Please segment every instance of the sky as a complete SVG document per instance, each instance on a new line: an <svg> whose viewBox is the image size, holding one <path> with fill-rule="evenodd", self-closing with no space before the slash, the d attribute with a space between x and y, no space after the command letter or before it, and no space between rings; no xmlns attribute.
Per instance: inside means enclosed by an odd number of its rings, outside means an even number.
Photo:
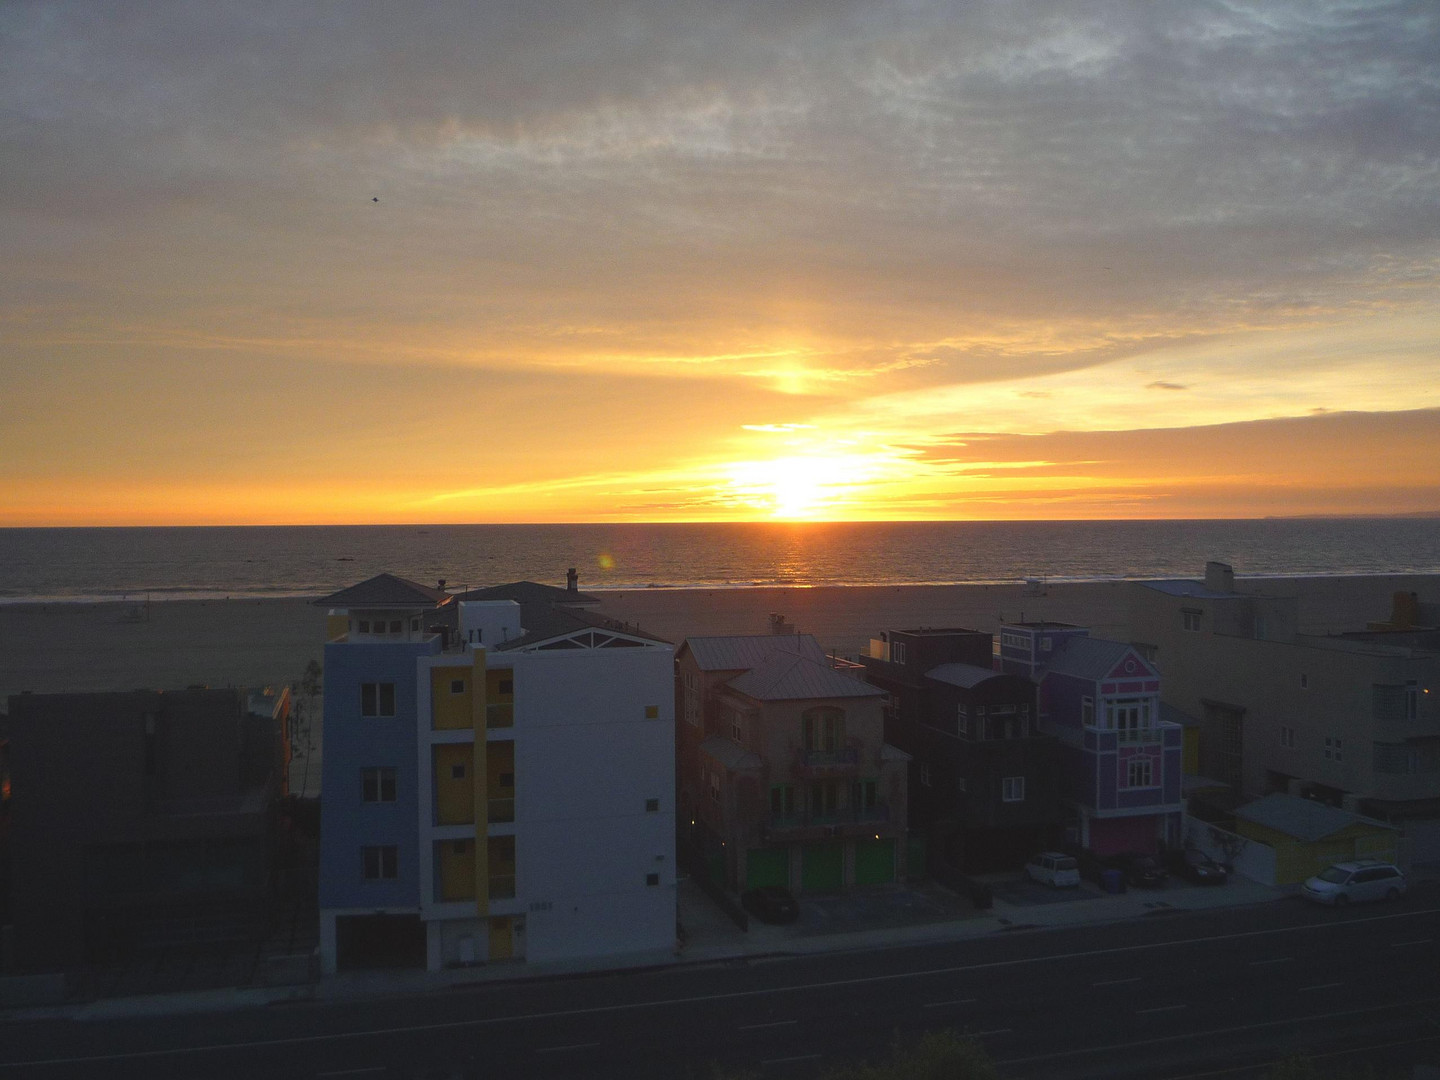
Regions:
<svg viewBox="0 0 1440 1080"><path fill-rule="evenodd" d="M0 17L0 525L1199 517L1440 512L1440 4L1420 2L855 3L837 0L317 3L5 2Z"/></svg>

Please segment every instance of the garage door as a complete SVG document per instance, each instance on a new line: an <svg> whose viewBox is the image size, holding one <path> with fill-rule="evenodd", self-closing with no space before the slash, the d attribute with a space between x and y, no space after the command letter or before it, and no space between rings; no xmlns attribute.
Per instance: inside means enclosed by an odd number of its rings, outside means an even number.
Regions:
<svg viewBox="0 0 1440 1080"><path fill-rule="evenodd" d="M859 885L889 883L895 881L895 841L891 839L863 839L856 842L855 883Z"/></svg>
<svg viewBox="0 0 1440 1080"><path fill-rule="evenodd" d="M837 891L843 888L844 878L844 844L826 844L806 845L803 849L802 878L802 890L808 892Z"/></svg>
<svg viewBox="0 0 1440 1080"><path fill-rule="evenodd" d="M772 885L789 888L789 853L787 848L773 848L769 849L751 849L747 852L746 867L746 887L751 889Z"/></svg>

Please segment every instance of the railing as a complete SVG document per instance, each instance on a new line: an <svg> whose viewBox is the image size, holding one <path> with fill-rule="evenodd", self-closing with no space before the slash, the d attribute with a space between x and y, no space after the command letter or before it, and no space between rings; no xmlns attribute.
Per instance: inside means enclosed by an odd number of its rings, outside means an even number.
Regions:
<svg viewBox="0 0 1440 1080"><path fill-rule="evenodd" d="M487 728L508 728L513 726L514 707L513 703L492 703L487 705Z"/></svg>
<svg viewBox="0 0 1440 1080"><path fill-rule="evenodd" d="M508 798L492 798L488 800L488 812L487 819L489 823L507 823L515 821L515 802L514 797Z"/></svg>
<svg viewBox="0 0 1440 1080"><path fill-rule="evenodd" d="M854 748L831 750L801 750L800 755L800 764L807 768L821 768L855 766L858 762L858 750Z"/></svg>
<svg viewBox="0 0 1440 1080"><path fill-rule="evenodd" d="M513 899L516 894L516 879L514 874L508 875L493 875L488 878L489 887L488 891L490 899Z"/></svg>
<svg viewBox="0 0 1440 1080"><path fill-rule="evenodd" d="M866 808L850 807L832 811L791 814L771 814L765 825L771 829L788 829L889 821L889 805L882 804Z"/></svg>

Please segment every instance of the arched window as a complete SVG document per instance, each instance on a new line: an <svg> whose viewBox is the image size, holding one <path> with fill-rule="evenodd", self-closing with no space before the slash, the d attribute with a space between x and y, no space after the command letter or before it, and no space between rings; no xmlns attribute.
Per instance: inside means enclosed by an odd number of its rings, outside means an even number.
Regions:
<svg viewBox="0 0 1440 1080"><path fill-rule="evenodd" d="M843 748L845 741L845 715L843 709L827 706L819 706L803 711L802 716L802 740L803 748L808 751L835 751Z"/></svg>

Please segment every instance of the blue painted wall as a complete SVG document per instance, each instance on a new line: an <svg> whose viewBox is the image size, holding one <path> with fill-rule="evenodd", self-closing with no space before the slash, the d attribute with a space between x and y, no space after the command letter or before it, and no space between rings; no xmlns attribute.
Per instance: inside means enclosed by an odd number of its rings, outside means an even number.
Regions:
<svg viewBox="0 0 1440 1080"><path fill-rule="evenodd" d="M439 638L417 643L332 643L325 646L319 905L323 908L419 907L420 898L418 877L417 738L417 658L439 652ZM395 767L397 780L396 803L364 803L361 798L361 769L378 766ZM393 846L398 848L398 877L392 881L365 881L362 875L362 846ZM392 717L361 716L361 683L395 683L396 715Z"/></svg>

